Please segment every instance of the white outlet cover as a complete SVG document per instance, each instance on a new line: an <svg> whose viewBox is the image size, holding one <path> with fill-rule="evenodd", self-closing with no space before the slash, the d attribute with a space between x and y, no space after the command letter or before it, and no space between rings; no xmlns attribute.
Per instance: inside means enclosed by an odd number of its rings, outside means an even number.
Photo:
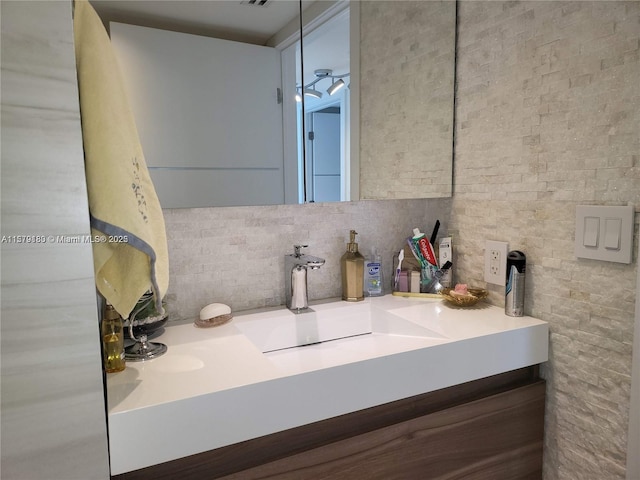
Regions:
<svg viewBox="0 0 640 480"><path fill-rule="evenodd" d="M485 247L485 253L484 258L485 262L484 271L484 280L488 283L502 286L506 286L506 269L508 250L508 243L506 242L487 240ZM496 274L492 273L492 251L498 252L499 258L497 263L498 269Z"/></svg>

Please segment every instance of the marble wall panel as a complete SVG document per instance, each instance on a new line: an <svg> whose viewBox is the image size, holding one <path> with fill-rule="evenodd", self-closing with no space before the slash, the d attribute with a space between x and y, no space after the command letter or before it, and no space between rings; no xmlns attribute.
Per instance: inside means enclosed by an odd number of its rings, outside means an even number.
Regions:
<svg viewBox="0 0 640 480"><path fill-rule="evenodd" d="M1 364L2 386L1 462L3 478L32 480L71 479L109 479L106 421L96 295L94 283L91 244L81 241L89 232L87 202L76 78L70 2L22 2L4 1L0 4L2 28L2 178L1 273L2 280Z"/></svg>

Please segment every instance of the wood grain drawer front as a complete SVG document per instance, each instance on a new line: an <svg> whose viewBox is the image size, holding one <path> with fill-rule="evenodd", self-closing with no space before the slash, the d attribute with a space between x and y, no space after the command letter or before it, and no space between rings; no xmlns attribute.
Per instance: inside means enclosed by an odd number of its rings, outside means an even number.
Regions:
<svg viewBox="0 0 640 480"><path fill-rule="evenodd" d="M540 381L535 383L379 429L326 445L221 478L228 480L274 479L281 480L364 480L419 480L484 479L491 480L540 479L542 475L542 450L545 383Z"/></svg>

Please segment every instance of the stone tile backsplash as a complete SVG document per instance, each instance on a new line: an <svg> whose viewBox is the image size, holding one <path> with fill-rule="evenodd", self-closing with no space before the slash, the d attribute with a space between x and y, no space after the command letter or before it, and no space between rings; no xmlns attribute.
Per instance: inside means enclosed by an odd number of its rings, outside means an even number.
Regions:
<svg viewBox="0 0 640 480"><path fill-rule="evenodd" d="M387 281L391 272L393 255L416 226L430 233L436 220L441 220L440 233L446 233L451 199L422 200L370 201L277 206L171 209L164 211L167 231L170 261L170 286L167 294L168 308L171 320L195 319L204 305L214 302L230 304L233 311L284 304L284 255L292 253L294 244L306 244L308 253L326 259L326 265L308 274L309 299L321 299L341 296L340 258L346 250L350 229L356 229L360 251L366 256L374 246L382 256Z"/></svg>

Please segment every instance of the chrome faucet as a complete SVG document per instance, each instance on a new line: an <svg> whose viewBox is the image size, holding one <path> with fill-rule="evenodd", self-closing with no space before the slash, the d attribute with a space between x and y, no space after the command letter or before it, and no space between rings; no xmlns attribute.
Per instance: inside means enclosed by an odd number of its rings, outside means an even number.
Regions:
<svg viewBox="0 0 640 480"><path fill-rule="evenodd" d="M285 284L286 306L295 313L300 313L308 308L307 273L308 269L316 270L326 263L324 259L299 253L301 249L309 246L307 245L294 245L294 254L285 255Z"/></svg>

